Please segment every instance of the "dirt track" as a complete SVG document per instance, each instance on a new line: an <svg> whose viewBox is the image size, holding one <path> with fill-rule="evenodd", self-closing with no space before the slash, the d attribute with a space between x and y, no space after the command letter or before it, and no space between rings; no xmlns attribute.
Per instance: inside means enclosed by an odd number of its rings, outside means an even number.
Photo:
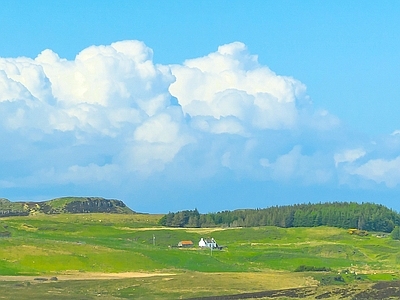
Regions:
<svg viewBox="0 0 400 300"><path fill-rule="evenodd" d="M159 276L171 276L176 275L171 273L154 273L134 272L114 273L86 272L82 273L78 272L73 272L69 273L59 274L55 274L44 276L0 276L0 281L27 281L40 280L44 281L49 280L56 278L59 280L101 280L114 279L135 278L139 278Z"/></svg>

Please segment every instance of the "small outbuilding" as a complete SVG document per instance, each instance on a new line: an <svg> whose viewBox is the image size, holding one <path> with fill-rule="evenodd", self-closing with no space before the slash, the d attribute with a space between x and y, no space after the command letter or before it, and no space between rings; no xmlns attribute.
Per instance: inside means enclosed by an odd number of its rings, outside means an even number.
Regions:
<svg viewBox="0 0 400 300"><path fill-rule="evenodd" d="M178 247L186 248L193 247L194 245L194 243L192 241L188 240L182 240L184 241L180 241L178 244Z"/></svg>

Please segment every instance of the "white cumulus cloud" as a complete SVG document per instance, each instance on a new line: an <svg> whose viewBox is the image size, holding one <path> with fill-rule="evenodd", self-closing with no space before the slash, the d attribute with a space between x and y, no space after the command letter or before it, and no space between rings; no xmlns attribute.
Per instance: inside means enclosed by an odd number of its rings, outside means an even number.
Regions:
<svg viewBox="0 0 400 300"><path fill-rule="evenodd" d="M357 167L350 171L353 175L359 175L367 179L372 180L378 183L383 183L389 187L393 188L400 183L400 156L393 159L372 159L365 163Z"/></svg>
<svg viewBox="0 0 400 300"><path fill-rule="evenodd" d="M361 148L356 148L358 149L349 149L335 154L334 157L336 167L337 167L339 163L343 163L344 162L348 163L349 162L353 162L358 159L362 157L366 154L366 151L365 150Z"/></svg>
<svg viewBox="0 0 400 300"><path fill-rule="evenodd" d="M400 143L398 131L372 146L361 138L353 143L354 137L343 128L339 119L324 110L315 110L307 95L305 85L292 77L279 75L258 62L258 56L249 53L244 43L236 42L220 46L216 51L202 57L187 60L181 64L161 65L153 63L153 51L140 41L122 41L108 45L87 47L72 60L61 58L49 48L34 58L0 58L0 137L5 147L0 148L0 186L4 188L68 185L80 185L100 183L103 188L108 185L116 191L121 188L121 182L130 182L123 187L129 190L129 184L148 178L176 181L188 180L196 182L205 178L215 178L224 176L310 185L315 184L337 184L337 178L341 177L340 184L346 183L346 176L356 176L392 187L397 185L400 180L396 172L399 166L399 158L391 159L387 157L400 157ZM147 183L156 186L157 182Z"/></svg>
<svg viewBox="0 0 400 300"><path fill-rule="evenodd" d="M278 76L267 67L260 65L257 61L257 57L249 54L244 44L237 42L219 47L218 51L201 58L186 60L183 65L172 65L172 72L176 79L169 89L172 95L177 98L185 114L195 117L208 116L220 121L225 117L235 117L246 127L261 129L283 129L295 127L298 116L296 108L296 99L304 96L305 86L300 82L290 77Z"/></svg>

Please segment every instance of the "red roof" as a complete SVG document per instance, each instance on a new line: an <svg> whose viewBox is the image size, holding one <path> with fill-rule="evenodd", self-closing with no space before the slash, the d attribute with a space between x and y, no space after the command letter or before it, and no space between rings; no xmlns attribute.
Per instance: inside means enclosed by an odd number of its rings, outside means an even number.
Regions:
<svg viewBox="0 0 400 300"><path fill-rule="evenodd" d="M185 245L191 245L194 243L191 241L181 241L180 244Z"/></svg>

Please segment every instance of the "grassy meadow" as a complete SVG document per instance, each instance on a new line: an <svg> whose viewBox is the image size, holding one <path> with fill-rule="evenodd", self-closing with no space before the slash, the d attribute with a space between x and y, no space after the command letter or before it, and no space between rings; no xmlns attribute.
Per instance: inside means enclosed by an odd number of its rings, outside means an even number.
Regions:
<svg viewBox="0 0 400 300"><path fill-rule="evenodd" d="M164 228L156 225L162 215L132 214L86 214L35 215L23 217L0 218L0 231L10 233L0 238L0 276L16 276L0 282L3 293L0 298L11 299L15 298L50 299L56 295L58 299L89 299L103 297L109 299L173 299L230 294L297 287L354 284L367 284L382 280L394 280L399 278L400 256L399 252L400 242L373 232L366 236L351 235L344 229L327 227L305 228L258 227L252 228ZM201 237L213 237L223 249L211 251L196 247L185 249L174 247L182 240L192 240L196 246ZM90 274L136 272L151 273L160 276L94 280L90 280ZM330 268L331 272L293 272L301 265L319 268ZM71 277L67 280L47 281L33 280L37 277L61 277L70 274L78 274L77 278ZM31 281L19 276L33 276Z"/></svg>

